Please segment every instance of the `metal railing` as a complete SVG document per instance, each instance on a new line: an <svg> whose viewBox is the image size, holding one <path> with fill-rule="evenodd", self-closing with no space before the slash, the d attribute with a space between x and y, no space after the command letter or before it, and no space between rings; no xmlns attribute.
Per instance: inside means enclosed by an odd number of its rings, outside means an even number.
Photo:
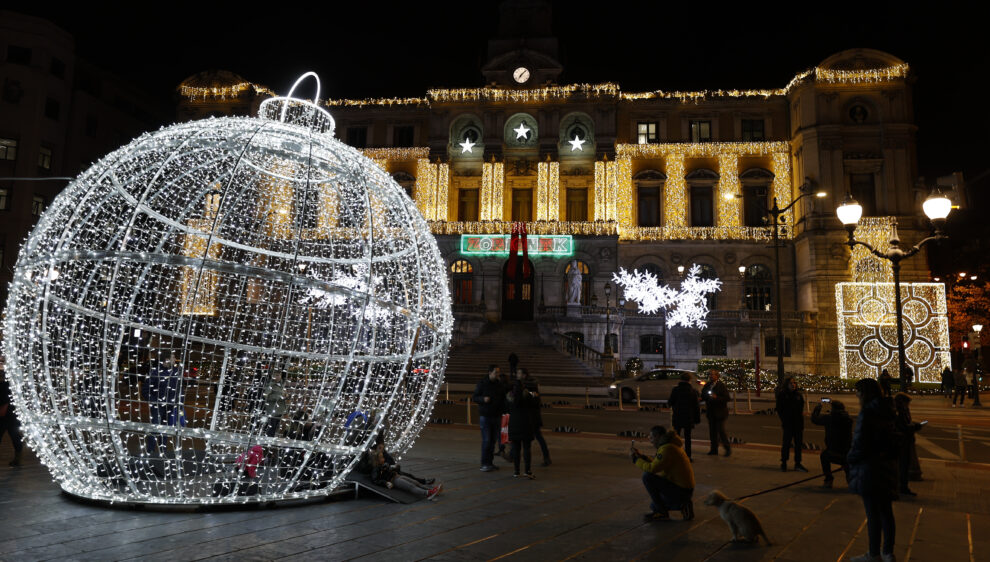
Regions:
<svg viewBox="0 0 990 562"><path fill-rule="evenodd" d="M604 356L604 354L588 346L578 339L556 332L554 334L556 347L562 352L574 357L586 365L600 371L605 371L607 366L611 366L614 373L614 368L616 361L614 356Z"/></svg>

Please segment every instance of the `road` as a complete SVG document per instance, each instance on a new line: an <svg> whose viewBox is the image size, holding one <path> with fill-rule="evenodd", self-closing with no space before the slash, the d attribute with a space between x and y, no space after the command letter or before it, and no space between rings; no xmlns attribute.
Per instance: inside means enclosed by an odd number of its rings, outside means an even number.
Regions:
<svg viewBox="0 0 990 562"><path fill-rule="evenodd" d="M920 397L912 402L912 414L915 421L930 420L924 429L917 434L918 457L925 458L990 464L990 405L984 410L966 408L950 408L940 398ZM626 406L622 412L614 404L603 409L584 409L585 397L563 396L544 396L543 401L552 405L543 409L544 432L566 427L588 434L617 435L621 432L647 432L652 425L669 425L670 409L658 409L657 405L643 404L653 411L636 411L634 406ZM731 415L727 423L727 432L731 438L741 439L743 443L779 446L781 434L778 417L772 414L742 412ZM449 404L439 401L431 417L463 424L467 417L466 395L451 392ZM824 430L806 419L804 441L824 447ZM694 440L707 440L708 426L702 415L702 424L693 431ZM854 417L858 410L853 396L840 397ZM471 424L478 425L477 409L475 405L471 411ZM753 409L769 408L773 404L753 402ZM589 403L596 405L608 404L605 399L591 398ZM695 443L695 451L704 451L705 444ZM813 397L812 405L817 402L817 397ZM746 405L740 400L740 408ZM646 437L636 437L642 441Z"/></svg>

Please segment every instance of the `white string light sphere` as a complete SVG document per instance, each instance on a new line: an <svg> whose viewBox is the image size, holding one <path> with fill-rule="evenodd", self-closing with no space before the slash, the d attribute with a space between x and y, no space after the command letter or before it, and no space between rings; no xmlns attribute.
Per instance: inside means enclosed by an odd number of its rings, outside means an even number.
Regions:
<svg viewBox="0 0 990 562"><path fill-rule="evenodd" d="M369 159L333 138L333 118L314 103L293 98L266 99L257 118L219 118L174 125L142 136L98 162L69 185L43 215L19 255L6 309L4 349L15 401L28 442L65 491L83 497L114 502L198 504L274 501L326 495L339 485L380 430L394 455L406 452L425 423L442 380L450 338L452 316L443 263L427 224L399 185Z"/></svg>

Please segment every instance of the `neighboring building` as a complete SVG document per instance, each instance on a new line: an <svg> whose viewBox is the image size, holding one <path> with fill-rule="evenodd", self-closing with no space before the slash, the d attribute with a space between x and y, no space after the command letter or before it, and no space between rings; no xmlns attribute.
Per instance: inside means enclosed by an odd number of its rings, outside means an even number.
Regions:
<svg viewBox="0 0 990 562"><path fill-rule="evenodd" d="M482 71L488 84L477 88L429 90L424 97L329 101L328 106L337 123L337 137L380 162L408 192L431 224L447 263L457 320L456 342L471 341L487 322L535 320L547 341L568 333L596 350L603 350L607 332L621 361L638 355L649 365L666 361L679 367L694 368L700 357L752 358L757 347L766 366L783 352L787 368L835 375L838 371L835 283L851 280L850 254L833 209L849 191L864 205L865 215L896 217L903 242L913 242L929 232L919 208L927 193L916 188L917 158L909 65L889 54L864 48L839 52L777 89L751 90L623 92L617 84L555 84L563 70L551 32L549 8L541 3L506 2L502 9L531 10L525 17L505 18ZM676 328L667 333L659 317L639 315L630 303L606 316L606 286L619 268L649 270L668 283L678 283L678 268L694 265L724 281L723 290L709 300L713 308L707 330ZM229 76L217 83L219 95L197 74L197 90L180 101L179 116L238 112L254 106L263 88ZM505 252L490 251L505 240L477 235L508 235L516 222L526 223L529 235L565 235L574 243L543 240L530 251L531 273L519 266L511 276ZM827 199L806 198L795 205L781 230L780 294L774 289L775 263L763 210L775 200L784 208L803 190L827 191ZM564 305L565 278L573 259L583 272L582 308ZM905 262L904 281L928 280L924 258ZM775 345L775 306L784 309L784 349ZM611 287L612 306L619 291Z"/></svg>
<svg viewBox="0 0 990 562"><path fill-rule="evenodd" d="M73 37L47 20L0 10L0 164L0 302L5 303L19 248L42 212L67 183L66 177L73 177L97 160L160 122L147 95L77 57Z"/></svg>

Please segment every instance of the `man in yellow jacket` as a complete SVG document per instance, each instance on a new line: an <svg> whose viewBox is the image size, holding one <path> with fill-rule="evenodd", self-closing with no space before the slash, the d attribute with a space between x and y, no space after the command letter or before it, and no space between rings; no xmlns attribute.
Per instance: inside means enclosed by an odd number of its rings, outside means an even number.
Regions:
<svg viewBox="0 0 990 562"><path fill-rule="evenodd" d="M681 511L684 520L691 520L694 516L692 497L695 486L695 479L691 463L683 449L683 440L673 431L667 431L663 426L653 426L650 433L650 441L657 449L656 455L651 457L641 454L632 444L630 448L631 461L644 471L642 481L651 499L651 511L644 516L645 521L653 521L670 520L669 509L677 509Z"/></svg>

